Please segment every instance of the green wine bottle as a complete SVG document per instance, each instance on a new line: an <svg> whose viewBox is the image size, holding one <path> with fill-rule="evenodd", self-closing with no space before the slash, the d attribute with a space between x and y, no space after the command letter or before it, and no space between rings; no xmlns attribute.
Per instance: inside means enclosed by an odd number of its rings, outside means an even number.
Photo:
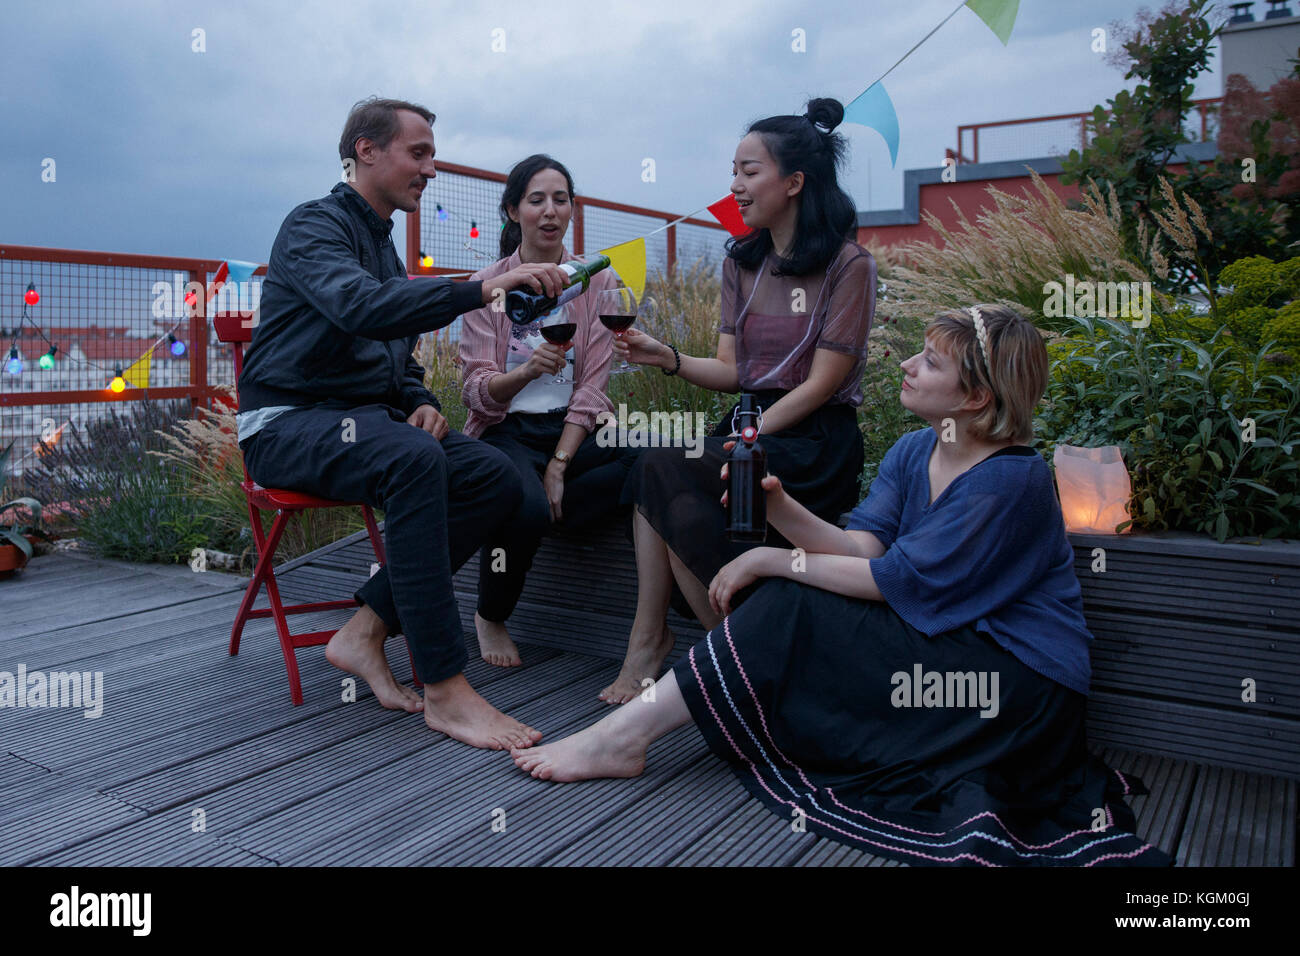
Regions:
<svg viewBox="0 0 1300 956"><path fill-rule="evenodd" d="M600 253L587 259L567 262L558 267L568 275L563 292L557 298L521 289L510 290L505 298L505 310L508 317L515 324L526 325L538 317L553 310L586 291L593 276L611 264L609 257Z"/></svg>

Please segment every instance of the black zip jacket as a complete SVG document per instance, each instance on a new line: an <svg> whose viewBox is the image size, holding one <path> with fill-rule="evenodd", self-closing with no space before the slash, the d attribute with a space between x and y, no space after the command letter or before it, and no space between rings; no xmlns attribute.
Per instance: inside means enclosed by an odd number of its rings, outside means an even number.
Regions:
<svg viewBox="0 0 1300 956"><path fill-rule="evenodd" d="M339 182L328 196L299 205L286 217L275 240L261 291L259 315L238 384L241 412L267 406L328 404L355 406L376 403L389 405L409 414L422 404L441 405L423 385L424 369L412 355L420 333L442 328L462 314L482 306L481 282L422 277L410 280L391 240L392 219L383 220L352 186Z"/></svg>

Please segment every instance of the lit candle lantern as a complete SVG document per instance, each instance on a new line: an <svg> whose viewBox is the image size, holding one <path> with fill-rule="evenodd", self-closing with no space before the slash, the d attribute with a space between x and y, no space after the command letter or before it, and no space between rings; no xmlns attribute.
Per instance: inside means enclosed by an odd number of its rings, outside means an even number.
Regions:
<svg viewBox="0 0 1300 956"><path fill-rule="evenodd" d="M1130 519L1131 482L1118 446L1086 448L1057 444L1053 457L1057 487L1067 531L1100 534L1117 534L1116 526Z"/></svg>

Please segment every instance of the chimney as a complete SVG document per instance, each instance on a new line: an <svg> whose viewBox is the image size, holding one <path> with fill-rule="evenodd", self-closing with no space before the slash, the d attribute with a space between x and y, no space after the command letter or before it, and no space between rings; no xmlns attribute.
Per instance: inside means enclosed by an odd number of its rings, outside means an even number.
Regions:
<svg viewBox="0 0 1300 956"><path fill-rule="evenodd" d="M1287 0L1269 0L1271 8L1267 13L1265 17L1266 20L1270 19L1289 18L1293 16L1292 12L1289 7Z"/></svg>
<svg viewBox="0 0 1300 956"><path fill-rule="evenodd" d="M1228 24L1237 24L1254 22L1254 17L1250 12L1254 2L1238 2L1231 4L1232 14Z"/></svg>

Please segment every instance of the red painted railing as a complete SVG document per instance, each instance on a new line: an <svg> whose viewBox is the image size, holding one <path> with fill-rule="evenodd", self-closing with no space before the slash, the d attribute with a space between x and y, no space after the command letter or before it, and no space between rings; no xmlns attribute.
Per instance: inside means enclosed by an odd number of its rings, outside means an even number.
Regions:
<svg viewBox="0 0 1300 956"><path fill-rule="evenodd" d="M1073 148L1081 148L1087 141L1089 123L1093 116L1093 111L1079 113L1063 114L963 125L957 126L957 149L946 149L947 156L956 160L960 164L981 162L980 135L982 131L998 130L1013 127L1030 127L1035 125L1056 124L1063 127L1062 135L1073 141ZM1204 142L1210 135L1210 120L1223 97L1194 100L1193 104L1199 115L1199 141ZM1006 159L1027 159L1056 154L1049 151L1010 157L999 157ZM1070 124L1077 127L1071 132L1063 132Z"/></svg>

